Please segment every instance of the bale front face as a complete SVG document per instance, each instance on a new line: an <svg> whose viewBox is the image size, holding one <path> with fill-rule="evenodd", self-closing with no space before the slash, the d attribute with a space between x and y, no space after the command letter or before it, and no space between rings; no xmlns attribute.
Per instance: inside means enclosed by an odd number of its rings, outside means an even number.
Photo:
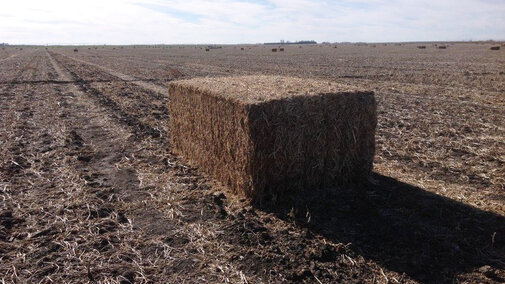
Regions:
<svg viewBox="0 0 505 284"><path fill-rule="evenodd" d="M331 186L366 178L371 173L375 146L376 108L373 93L347 87L333 83L288 77L262 76L244 76L221 78L204 78L172 82L169 87L170 97L169 110L171 114L170 122L171 140L174 151L191 163L247 197L256 198L267 192L290 191Z"/></svg>
<svg viewBox="0 0 505 284"><path fill-rule="evenodd" d="M173 150L185 158L192 164L199 167L219 180L234 189L247 188L251 186L251 177L247 173L248 162L251 158L252 148L246 126L247 112L243 106L187 86L183 87L172 83L169 88L170 97L169 110L171 116L169 121L170 135Z"/></svg>

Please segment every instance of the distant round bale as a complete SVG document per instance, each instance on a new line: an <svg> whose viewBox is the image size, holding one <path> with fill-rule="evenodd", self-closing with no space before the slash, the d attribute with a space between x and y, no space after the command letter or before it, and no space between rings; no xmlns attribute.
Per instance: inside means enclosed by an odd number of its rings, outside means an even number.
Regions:
<svg viewBox="0 0 505 284"><path fill-rule="evenodd" d="M273 48L272 51L273 52L277 52L277 48Z"/></svg>
<svg viewBox="0 0 505 284"><path fill-rule="evenodd" d="M417 46L418 49L426 49L426 46Z"/></svg>
<svg viewBox="0 0 505 284"><path fill-rule="evenodd" d="M439 49L445 49L448 47L446 46L438 46Z"/></svg>
<svg viewBox="0 0 505 284"><path fill-rule="evenodd" d="M493 46L488 49L490 50L500 50L500 46Z"/></svg>

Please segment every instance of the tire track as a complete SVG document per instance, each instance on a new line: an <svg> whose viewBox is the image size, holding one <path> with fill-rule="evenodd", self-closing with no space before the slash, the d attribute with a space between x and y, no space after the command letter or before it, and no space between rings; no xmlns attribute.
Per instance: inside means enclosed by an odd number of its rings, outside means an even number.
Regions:
<svg viewBox="0 0 505 284"><path fill-rule="evenodd" d="M60 53L58 54L67 58L74 61L78 62L95 67L107 73L124 81L127 81L132 83L145 89L161 94L168 95L168 88L147 82L144 80L140 80L132 76L124 74L108 68L89 62L82 60Z"/></svg>
<svg viewBox="0 0 505 284"><path fill-rule="evenodd" d="M85 93L91 96L103 107L107 109L112 113L112 117L117 121L132 128L135 136L140 139L147 137L157 138L164 137L159 129L156 129L149 125L140 121L138 117L133 116L122 110L118 103L114 101L107 96L103 95L98 89L92 87L89 82L84 80L77 74L73 71L69 69L63 64L57 62L49 52L48 55L53 66L57 72L64 81L73 81L77 83L71 86L75 90L79 85L79 92ZM61 64L62 68L59 64Z"/></svg>
<svg viewBox="0 0 505 284"><path fill-rule="evenodd" d="M213 282L222 282L224 278L216 278L215 271L216 267L223 267L224 277L238 281L245 276L237 271L218 253L211 255L202 255L202 251L216 250L205 240L213 235L222 220L223 208L220 200L216 201L209 187L198 173L181 163L170 154L164 138L138 135L140 124L136 122L124 128L122 123L116 124L117 119L121 122L130 118L124 118L120 109L110 103L106 95L91 87L49 53L49 60L62 80L74 80L77 84L64 86L71 94L63 105L71 107L68 119L74 122L67 128L72 129L68 137L75 144L78 157L82 162L77 170L88 183L87 189L105 202L107 208L119 208L127 218L132 220L134 234L139 243L133 248L139 251L139 263L146 259L156 258L163 266L142 265L143 272L155 279L173 279L168 282L182 282L206 275L207 280ZM165 251L164 246L170 248L171 252L169 256L159 254ZM197 271L191 268L195 266L203 267ZM113 118L108 117L107 112L112 112Z"/></svg>
<svg viewBox="0 0 505 284"><path fill-rule="evenodd" d="M115 187L124 188L124 195L130 192L117 183L120 178L126 181L133 181L136 176L124 176L124 169L119 169L110 164L124 153L112 150L111 155L100 155L129 137L117 127L111 132L107 127L115 125L108 122L102 111L86 100L86 96L78 90L77 86L45 85L34 88L23 84L16 92L16 102L11 105L22 114L9 123L13 137L5 140L8 144L7 151L14 155L12 166L7 168L7 180L11 183L7 191L5 186L2 193L11 204L1 209L0 216L13 216L18 225L5 232L10 240L9 250L4 251L4 242L0 247L2 254L0 269L1 278L12 283L58 282L80 282L100 280L107 282L118 282L132 277L127 273L135 268L135 257L121 261L109 262L101 268L99 263L88 264L96 259L120 259L122 254L131 254L132 247L122 245L139 236L140 232L134 234L127 218L115 202L123 197L113 192ZM38 53L37 69L47 71L48 58ZM91 153L99 157L87 165L85 156ZM67 76L56 65L52 65L62 78ZM1 155L5 159L12 159L7 155ZM111 247L117 248L111 255ZM15 118L16 111L11 111ZM91 270L96 271L92 276Z"/></svg>

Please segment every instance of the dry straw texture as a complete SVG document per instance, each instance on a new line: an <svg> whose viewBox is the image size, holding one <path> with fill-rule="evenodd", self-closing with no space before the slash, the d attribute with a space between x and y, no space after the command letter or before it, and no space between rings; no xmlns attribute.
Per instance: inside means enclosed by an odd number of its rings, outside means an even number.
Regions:
<svg viewBox="0 0 505 284"><path fill-rule="evenodd" d="M336 83L289 77L269 76L240 76L242 77L202 78L174 82L169 85L170 98L169 110L171 115L169 124L174 151L236 191L250 198L256 198L268 192L273 193L331 186L368 177L372 169L372 163L375 150L376 105L373 93Z"/></svg>

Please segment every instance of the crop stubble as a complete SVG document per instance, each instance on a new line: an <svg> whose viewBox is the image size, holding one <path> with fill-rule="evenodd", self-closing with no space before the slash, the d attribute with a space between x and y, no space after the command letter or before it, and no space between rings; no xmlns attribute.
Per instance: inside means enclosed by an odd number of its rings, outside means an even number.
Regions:
<svg viewBox="0 0 505 284"><path fill-rule="evenodd" d="M259 46L236 51L229 47L205 53L193 48L81 49L75 54L69 49L50 49L51 58L45 52L26 48L17 56L1 62L2 127L0 245L2 252L0 271L6 281L84 281L111 282L134 278L138 282L189 281L230 282L384 282L388 281L411 282L503 282L504 214L504 88L502 51L489 51L485 45L451 45L445 50L438 50L427 44L427 48L382 46L305 47L274 54ZM259 208L251 207L172 155L169 147L164 94L155 93L104 71L99 65L161 86L174 77L214 76L263 73L338 80L376 91L378 105L377 150L374 183L363 188L342 188L332 193L312 193L302 202L297 199ZM63 79L53 67L51 56L68 77ZM85 62L73 61L70 57L76 57Z"/></svg>

